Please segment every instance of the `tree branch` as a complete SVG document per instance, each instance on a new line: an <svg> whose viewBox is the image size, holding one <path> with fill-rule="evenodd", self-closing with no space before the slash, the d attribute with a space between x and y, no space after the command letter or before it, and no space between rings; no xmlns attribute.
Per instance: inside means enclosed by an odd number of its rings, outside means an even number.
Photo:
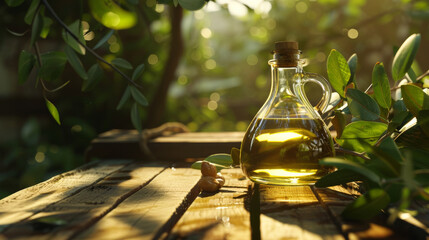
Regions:
<svg viewBox="0 0 429 240"><path fill-rule="evenodd" d="M362 158L366 160L370 160L370 158L366 157L363 153L359 153L354 151L348 150L341 147L336 147L335 150L337 152L343 153L355 156Z"/></svg>
<svg viewBox="0 0 429 240"><path fill-rule="evenodd" d="M124 78L129 82L129 84L133 85L138 88L142 89L142 86L141 86L135 82L118 68L112 64L108 62L94 51L94 50L90 48L81 42L78 37L74 34L66 24L61 20L53 9L50 5L47 0L42 0L42 2L51 14L56 21L64 28L66 32L70 34L70 36L89 52L99 60L107 65L117 72Z"/></svg>
<svg viewBox="0 0 429 240"><path fill-rule="evenodd" d="M177 68L184 49L181 28L182 19L183 15L183 8L179 7L170 7L171 12L170 13L171 35L170 40L170 47L167 61L164 68L163 73L160 84L153 98L149 107L148 116L149 116L146 120L146 124L145 128L149 128L154 127L160 124L164 115L166 104L167 95L169 87L175 78L176 70Z"/></svg>

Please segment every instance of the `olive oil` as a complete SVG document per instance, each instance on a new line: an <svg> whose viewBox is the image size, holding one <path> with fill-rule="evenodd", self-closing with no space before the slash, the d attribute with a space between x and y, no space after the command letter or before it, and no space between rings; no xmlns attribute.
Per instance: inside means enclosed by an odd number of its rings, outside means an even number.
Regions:
<svg viewBox="0 0 429 240"><path fill-rule="evenodd" d="M258 118L251 124L244 137L241 148L241 166L244 173L251 180L259 183L281 185L305 185L314 184L315 181L329 172L329 168L319 165L318 161L322 158L334 155L332 139L324 124L320 119L304 118Z"/></svg>

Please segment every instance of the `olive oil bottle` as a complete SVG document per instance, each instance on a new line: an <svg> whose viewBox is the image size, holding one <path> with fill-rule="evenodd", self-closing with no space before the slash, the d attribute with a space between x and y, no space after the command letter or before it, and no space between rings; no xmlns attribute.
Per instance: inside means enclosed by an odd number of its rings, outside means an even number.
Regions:
<svg viewBox="0 0 429 240"><path fill-rule="evenodd" d="M319 114L326 108L330 98L331 90L327 81L318 75L309 73L303 73L299 57L300 53L297 42L280 42L275 45L274 59L269 61L272 72L272 85L270 95L249 126L241 144L240 157L241 168L246 176L251 180L257 183L279 185L310 185L329 172L329 168L319 165L319 159L334 155L333 142L329 132ZM314 107L309 102L304 91L304 85L308 82L313 82L319 84L324 92L320 103Z"/></svg>

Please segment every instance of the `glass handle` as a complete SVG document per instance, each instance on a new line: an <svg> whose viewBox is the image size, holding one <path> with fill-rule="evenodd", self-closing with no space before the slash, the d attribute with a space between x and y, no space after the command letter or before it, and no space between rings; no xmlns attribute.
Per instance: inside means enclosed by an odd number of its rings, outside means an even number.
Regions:
<svg viewBox="0 0 429 240"><path fill-rule="evenodd" d="M314 108L321 116L324 111L325 111L330 101L332 91L329 82L323 77L317 74L313 73L303 73L303 78L300 85L301 85L301 91L305 97L308 103L308 100L304 90L304 87L306 83L310 82L318 84L322 89L322 97L319 101Z"/></svg>

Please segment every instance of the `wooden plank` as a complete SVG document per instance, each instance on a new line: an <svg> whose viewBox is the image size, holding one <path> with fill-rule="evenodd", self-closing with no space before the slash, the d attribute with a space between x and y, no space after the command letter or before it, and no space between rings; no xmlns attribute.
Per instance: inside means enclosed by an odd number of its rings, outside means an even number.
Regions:
<svg viewBox="0 0 429 240"><path fill-rule="evenodd" d="M177 217L176 221L180 216L179 211L185 211L181 202L192 202L193 199L184 199L195 197L199 194L199 189L195 187L200 177L200 172L194 169L186 168L168 168L142 189L127 199L93 226L75 237L82 239L128 239L132 238L145 239L157 239L166 231L170 230L175 221L169 223L169 219ZM189 193L191 189L197 190L193 195Z"/></svg>
<svg viewBox="0 0 429 240"><path fill-rule="evenodd" d="M309 186L261 186L260 190L261 206L260 210L261 212L260 225L262 239L344 239L343 235L338 231L336 226L311 190Z"/></svg>
<svg viewBox="0 0 429 240"><path fill-rule="evenodd" d="M240 169L224 169L222 172L226 180L226 182L219 192L211 194L201 193L195 200L176 225L168 238L173 239L250 239L250 228L249 213L246 209L245 202L247 195L247 189L248 181L243 176Z"/></svg>
<svg viewBox="0 0 429 240"><path fill-rule="evenodd" d="M179 133L166 136L162 136L152 139L148 143L148 147L155 158L163 160L183 160L187 158L203 158L215 153L229 153L232 147L240 147L244 132L189 132L187 133ZM145 157L140 149L140 134L135 130L120 130L116 129L104 133L92 141L90 146L87 151L87 159L94 157L105 158L124 158L141 159Z"/></svg>
<svg viewBox="0 0 429 240"><path fill-rule="evenodd" d="M88 187L73 195L60 201L55 201L47 206L40 212L20 223L13 224L0 235L7 238L44 239L67 239L81 232L93 224L119 205L123 201L131 195L142 188L162 171L166 168L147 164L133 163L106 177L92 186ZM40 227L40 220L47 217L60 220L65 223L60 226L42 225L45 227ZM73 186L75 183L68 182Z"/></svg>
<svg viewBox="0 0 429 240"><path fill-rule="evenodd" d="M76 194L83 189L102 179L113 172L117 171L131 161L125 160L114 160L101 163L99 162L90 163L75 170L58 175L46 181L17 192L1 200L0 201L0 225L4 230L9 224L21 221L43 210L51 204L65 199Z"/></svg>

